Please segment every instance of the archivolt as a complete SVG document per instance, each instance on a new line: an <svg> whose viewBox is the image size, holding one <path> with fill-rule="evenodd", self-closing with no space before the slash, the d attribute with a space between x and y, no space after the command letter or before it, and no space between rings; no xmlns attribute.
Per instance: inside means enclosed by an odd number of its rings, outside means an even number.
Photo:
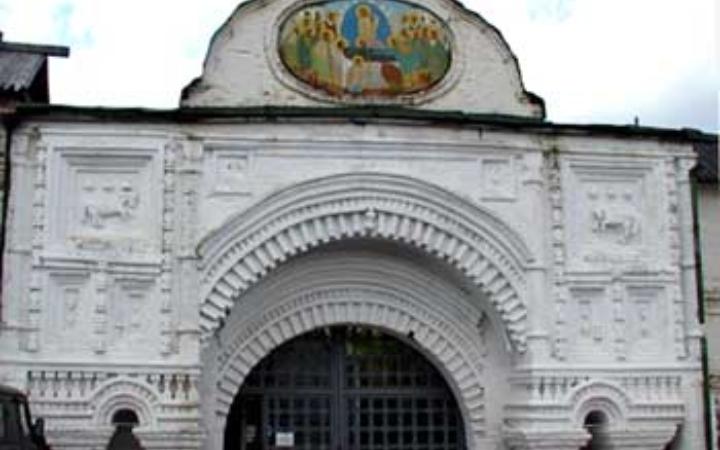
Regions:
<svg viewBox="0 0 720 450"><path fill-rule="evenodd" d="M201 326L206 340L240 295L288 258L335 240L354 237L366 237L399 241L441 258L465 273L469 280L486 294L502 318L512 342L519 352L526 349L526 306L523 301L525 289L524 269L531 259L530 253L520 237L492 214L461 198L435 186L406 177L381 174L346 174L319 179L286 188L232 219L202 242L199 247L204 290L201 312Z"/></svg>
<svg viewBox="0 0 720 450"><path fill-rule="evenodd" d="M233 314L232 318L238 322L224 328L218 337L221 341L212 372L216 378L213 384L216 404L215 414L225 418L245 378L256 364L283 343L308 331L322 327L352 323L372 326L404 336L409 336L438 363L438 367L445 372L457 396L465 418L467 435L469 439L484 432L484 388L481 384L482 359L470 331L450 321L439 313L387 287L356 287L311 289L296 296L276 301L257 314Z"/></svg>

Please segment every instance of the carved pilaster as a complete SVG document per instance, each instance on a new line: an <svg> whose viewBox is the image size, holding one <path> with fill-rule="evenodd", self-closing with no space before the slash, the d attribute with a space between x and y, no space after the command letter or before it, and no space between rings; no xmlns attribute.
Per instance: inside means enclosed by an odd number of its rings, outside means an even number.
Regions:
<svg viewBox="0 0 720 450"><path fill-rule="evenodd" d="M100 354L105 353L107 349L108 319L108 294L109 283L106 264L101 263L95 276L95 308L94 327L93 331L95 343L94 348L95 353Z"/></svg>
<svg viewBox="0 0 720 450"><path fill-rule="evenodd" d="M174 278L174 288L179 303L178 320L178 333L197 333L198 329L196 296L198 295L198 276L196 268L196 249L199 230L199 206L203 167L203 146L201 142L184 140L186 141L174 141L170 144L168 153L173 155L173 167L168 168L173 170L174 187L174 212L176 223L174 238L174 255L177 274Z"/></svg>
<svg viewBox="0 0 720 450"><path fill-rule="evenodd" d="M198 207L202 167L203 150L201 142L173 142L177 177L177 194L176 200L178 211L178 231L179 257L188 258L195 258L195 247L197 243L198 215Z"/></svg>
<svg viewBox="0 0 720 450"><path fill-rule="evenodd" d="M33 265L38 266L38 256L44 248L44 240L47 228L47 218L45 201L47 189L47 146L42 142L39 132L34 131L28 138L28 154L29 158L35 157L32 210L32 257ZM37 273L33 273L30 278L27 309L27 316L25 350L29 352L38 352L41 346L40 337L43 311L42 292L42 283Z"/></svg>
<svg viewBox="0 0 720 450"><path fill-rule="evenodd" d="M627 311L623 286L617 278L612 284L611 291L614 349L615 358L619 361L625 361L628 357L628 340L627 336L628 332Z"/></svg>
<svg viewBox="0 0 720 450"><path fill-rule="evenodd" d="M567 317L568 299L568 294L564 279L565 267L566 242L564 221L561 163L558 150L555 148L545 154L545 175L551 211L551 250L552 264L554 268L554 277L553 296L555 300L555 326L552 353L555 358L561 361L567 359L568 323Z"/></svg>
<svg viewBox="0 0 720 450"><path fill-rule="evenodd" d="M172 278L175 272L174 257L174 245L176 237L176 182L175 169L179 143L174 140L164 146L163 193L162 226L162 260L160 280L160 289L161 303L160 307L161 321L161 353L166 356L176 352L178 348L176 329L175 309L172 300Z"/></svg>
<svg viewBox="0 0 720 450"><path fill-rule="evenodd" d="M677 261L679 269L679 279L677 285L681 286L684 301L685 337L685 346L690 356L697 361L700 357L700 338L703 334L700 330L697 311L697 289L695 273L696 267L695 261L692 201L689 173L695 163L694 159L688 158L677 158L675 162L678 204L678 226L680 253Z"/></svg>

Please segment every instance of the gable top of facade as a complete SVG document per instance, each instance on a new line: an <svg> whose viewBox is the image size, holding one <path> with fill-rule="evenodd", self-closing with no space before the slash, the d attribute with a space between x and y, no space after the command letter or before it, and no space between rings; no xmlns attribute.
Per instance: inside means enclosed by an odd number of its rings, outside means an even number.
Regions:
<svg viewBox="0 0 720 450"><path fill-rule="evenodd" d="M453 0L275 0L269 1L252 0L240 4L211 40L201 75L182 90L181 107L289 106L294 107L390 105L410 109L438 111L451 111L544 119L545 109L541 98L525 90L518 62L501 33L479 15Z"/></svg>

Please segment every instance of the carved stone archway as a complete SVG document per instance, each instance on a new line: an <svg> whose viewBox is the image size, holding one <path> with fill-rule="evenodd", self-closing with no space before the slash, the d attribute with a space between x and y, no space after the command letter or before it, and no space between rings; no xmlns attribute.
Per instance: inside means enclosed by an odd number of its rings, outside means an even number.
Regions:
<svg viewBox="0 0 720 450"><path fill-rule="evenodd" d="M458 402L464 421L468 448L477 448L486 434L486 394L484 377L486 357L476 319L484 314L481 302L427 270L414 270L410 263L404 271L401 262L383 260L372 255L345 254L335 257L320 253L302 258L278 271L246 295L206 346L204 353L204 368L207 404L203 415L217 421L210 429L210 448L218 448L229 410L246 377L262 359L284 343L311 330L339 325L361 325L376 328L409 341L431 361L445 377ZM497 317L488 327L496 331L504 325Z"/></svg>
<svg viewBox="0 0 720 450"><path fill-rule="evenodd" d="M295 185L275 193L229 221L200 244L198 250L201 260L202 284L201 325L204 342L208 339L234 305L237 298L289 258L336 240L361 237L381 239L400 242L443 260L461 271L471 283L484 292L502 320L510 341L517 352L524 352L527 345L527 318L525 269L533 260L521 237L494 215L471 202L436 186L411 178L389 174L358 173L332 176Z"/></svg>

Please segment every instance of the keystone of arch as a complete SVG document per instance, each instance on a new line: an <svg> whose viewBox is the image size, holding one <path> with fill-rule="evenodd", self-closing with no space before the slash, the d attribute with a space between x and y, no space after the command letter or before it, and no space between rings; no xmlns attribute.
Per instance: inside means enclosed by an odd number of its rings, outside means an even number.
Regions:
<svg viewBox="0 0 720 450"><path fill-rule="evenodd" d="M374 238L400 242L443 260L458 269L486 295L504 322L511 342L518 352L526 351L526 322L527 318L525 269L532 260L530 253L520 236L490 212L444 189L415 179L397 175L361 173L338 175L313 180L291 186L271 195L247 210L235 216L201 242L198 248L202 278L201 330L204 342L219 325L240 295L289 258L333 241L354 238Z"/></svg>
<svg viewBox="0 0 720 450"><path fill-rule="evenodd" d="M274 302L257 315L233 314L240 321L233 326L224 328L216 340L220 345L213 358L215 362L213 388L216 416L226 420L234 399L247 376L260 361L285 342L315 329L338 325L361 324L402 336L409 336L445 375L456 397L463 416L469 448L475 448L472 442L485 432L485 389L482 383L482 358L475 344L473 332L432 310L398 293L382 288L329 288L315 289Z"/></svg>

